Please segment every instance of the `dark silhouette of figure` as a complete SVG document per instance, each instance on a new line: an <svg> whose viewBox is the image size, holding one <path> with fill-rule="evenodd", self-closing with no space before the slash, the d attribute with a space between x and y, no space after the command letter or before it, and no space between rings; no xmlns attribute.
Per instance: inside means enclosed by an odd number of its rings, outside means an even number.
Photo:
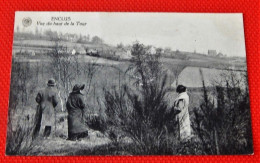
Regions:
<svg viewBox="0 0 260 163"><path fill-rule="evenodd" d="M36 101L38 104L36 113L35 118L35 122L36 122L33 134L33 138L34 138L39 135L40 135L46 138L47 137L52 136L54 133L55 121L55 117L56 111L55 113L55 108L58 104L58 92L56 88L54 87L56 84L54 79L50 79L47 84L47 87L44 89L39 91L36 97Z"/></svg>
<svg viewBox="0 0 260 163"><path fill-rule="evenodd" d="M83 90L85 86L86 85L76 84L73 88L73 89L68 98L66 105L68 112L68 140L77 140L88 136L88 128L84 121L83 117L84 115L83 111L85 107L84 97L80 90Z"/></svg>

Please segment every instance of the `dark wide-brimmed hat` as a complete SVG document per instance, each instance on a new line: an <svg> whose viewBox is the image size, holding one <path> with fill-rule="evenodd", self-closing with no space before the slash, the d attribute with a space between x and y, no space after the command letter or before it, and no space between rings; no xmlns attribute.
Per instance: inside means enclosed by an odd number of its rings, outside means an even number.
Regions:
<svg viewBox="0 0 260 163"><path fill-rule="evenodd" d="M49 79L48 83L46 84L49 86L55 86L56 84L54 79Z"/></svg>
<svg viewBox="0 0 260 163"><path fill-rule="evenodd" d="M84 89L85 85L86 84L75 84L73 88L72 92L79 92L79 91Z"/></svg>

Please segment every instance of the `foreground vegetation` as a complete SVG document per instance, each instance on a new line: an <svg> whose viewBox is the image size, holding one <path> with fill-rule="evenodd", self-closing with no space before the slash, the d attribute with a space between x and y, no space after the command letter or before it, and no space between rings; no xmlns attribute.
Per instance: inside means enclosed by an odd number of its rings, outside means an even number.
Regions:
<svg viewBox="0 0 260 163"><path fill-rule="evenodd" d="M223 82L215 83L215 87L211 88L204 87L198 90L191 90L189 94L191 98L190 112L194 138L186 142L179 142L177 135L178 130L175 121L175 115L168 113L172 106L171 102L176 95L170 87L172 83L186 65L171 64L163 59L159 50L154 56L147 52L147 47L138 43L133 45L132 50L133 57L131 61L114 63L106 62L98 62L97 57L82 61L78 56L60 55L59 50L64 47L57 44L51 53L52 57L51 61L46 63L32 62L21 62L13 60L10 100L7 143L6 153L10 155L113 155L120 154L127 155L194 154L241 154L252 153L252 141L247 76L237 76L231 73L223 74ZM46 80L53 76L57 81L63 103L58 107L56 137L50 140L32 139L31 132L34 127L34 108L36 108L35 97L38 89L46 87ZM61 113L60 107L64 107L66 99L74 84L83 82L87 85L85 92L87 107L85 111L86 121L90 128L90 138L79 142L66 141L66 113ZM200 82L204 83L203 77Z"/></svg>

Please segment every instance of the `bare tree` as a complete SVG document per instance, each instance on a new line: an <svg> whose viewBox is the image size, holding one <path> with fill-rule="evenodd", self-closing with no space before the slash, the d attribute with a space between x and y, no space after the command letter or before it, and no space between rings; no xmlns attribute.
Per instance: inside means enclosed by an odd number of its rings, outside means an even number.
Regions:
<svg viewBox="0 0 260 163"><path fill-rule="evenodd" d="M86 95L88 95L90 91L93 79L95 75L102 67L102 66L97 63L98 59L99 58L95 58L95 59L90 60L86 63L85 63L83 68L83 72L85 75L87 80L87 84Z"/></svg>

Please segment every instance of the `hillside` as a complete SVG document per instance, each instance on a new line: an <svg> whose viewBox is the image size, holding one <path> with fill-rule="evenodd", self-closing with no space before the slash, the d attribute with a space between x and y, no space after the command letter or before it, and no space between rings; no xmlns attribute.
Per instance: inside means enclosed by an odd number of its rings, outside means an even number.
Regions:
<svg viewBox="0 0 260 163"><path fill-rule="evenodd" d="M171 65L178 65L182 67L186 67L190 66L195 67L214 68L219 69L229 69L246 71L246 62L245 58L237 57L221 57L209 56L205 54L188 52L182 51L171 51L170 53L162 52L162 57L163 55L162 61L167 67L167 64L170 69ZM67 50L67 53L71 54L71 53L74 48L77 54L86 55L86 49L96 49L99 53L99 58L105 58L109 60L120 61L129 61L132 57L126 54L128 53L121 48L117 48L106 44L80 43L64 41L60 41L59 45ZM55 42L46 40L14 40L13 47L13 55L17 57L23 56L27 59L37 59L46 60L46 54L52 51L55 46ZM83 59L86 61L87 59Z"/></svg>

